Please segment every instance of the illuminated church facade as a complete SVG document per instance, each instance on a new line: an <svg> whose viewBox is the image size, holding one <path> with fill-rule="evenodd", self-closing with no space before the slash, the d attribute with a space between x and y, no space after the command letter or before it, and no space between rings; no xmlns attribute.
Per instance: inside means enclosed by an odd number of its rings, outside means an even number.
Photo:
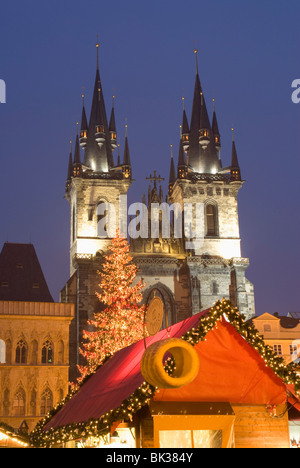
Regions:
<svg viewBox="0 0 300 468"><path fill-rule="evenodd" d="M250 260L242 258L237 196L243 184L234 137L232 142L230 166L223 167L220 156L221 140L215 109L211 120L209 117L197 65L191 118L189 122L184 108L177 162L171 154L168 193L165 198L160 183L162 179L155 171L149 179L148 193L137 207L138 214L135 218L135 230L129 238L132 255L146 286L144 292L144 301L149 302L153 296L160 297L164 306L165 324L173 324L210 307L219 299L228 298L248 320L255 315L254 288L245 275ZM126 196L133 182L134 165L130 156L127 128L122 159L117 149L117 135L114 106L108 120L100 75L98 53L97 68L89 120L83 103L81 125L77 132L74 151L70 150L66 187L66 198L70 205L70 278L61 292L61 302L71 302L75 304L75 318L72 323L70 336L71 362L71 381L76 373L76 365L80 360L78 349L82 332L86 327L86 320L99 310L100 304L94 292L98 290L99 277L97 273L101 268L102 256L107 250L117 227L127 233L127 228L133 221L128 222L128 208L126 204ZM162 227L163 216L168 206L172 208L169 233L164 234ZM153 205L158 211L158 229L153 229ZM181 217L176 218L176 206Z"/></svg>

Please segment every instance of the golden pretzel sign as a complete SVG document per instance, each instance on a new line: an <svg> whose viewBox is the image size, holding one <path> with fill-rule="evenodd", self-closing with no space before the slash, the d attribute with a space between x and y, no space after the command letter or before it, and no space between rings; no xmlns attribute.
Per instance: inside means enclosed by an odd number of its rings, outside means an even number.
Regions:
<svg viewBox="0 0 300 468"><path fill-rule="evenodd" d="M162 300L158 297L154 297L150 303L147 310L145 322L147 330L150 336L152 336L156 335L161 328L163 320L164 309Z"/></svg>

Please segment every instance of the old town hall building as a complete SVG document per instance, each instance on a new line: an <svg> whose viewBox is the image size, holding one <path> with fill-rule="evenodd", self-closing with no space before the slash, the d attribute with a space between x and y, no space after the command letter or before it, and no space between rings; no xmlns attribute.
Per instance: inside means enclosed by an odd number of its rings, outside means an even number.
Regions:
<svg viewBox="0 0 300 468"><path fill-rule="evenodd" d="M160 297L164 305L165 319L170 325L210 307L220 298L230 299L249 320L255 313L253 286L245 276L250 260L241 256L241 245L237 199L238 193L243 184L234 138L232 144L230 166L224 168L220 157L221 139L215 109L210 120L198 72L196 49L196 73L191 117L189 122L184 109L177 161L171 156L168 193L164 198L156 170L149 179L149 189L139 206L139 217L144 206L144 219L148 220L142 236L137 235L142 218L136 224L130 240L132 254L146 285L144 293L144 302L149 302L154 295ZM113 154L117 146L117 131L113 106L108 120L100 75L97 43L97 66L92 103L88 121L83 101L81 124L76 136L75 149L70 153L66 187L66 197L70 205L70 278L61 292L61 301L75 303L75 318L72 323L70 336L71 356L71 380L76 374L76 364L80 359L78 349L82 331L86 326L86 321L101 307L94 292L98 289L99 278L97 272L101 267L102 255L107 249L116 227L122 226L127 235L128 217L126 196L133 182L134 160L130 157L127 128L122 159L118 150ZM175 230L176 218L172 215L169 235L164 235L161 222L166 204L181 208L182 236ZM162 207L159 217L158 230L151 229L153 205ZM192 212L200 206L202 225L198 226ZM188 215L186 206L192 207Z"/></svg>

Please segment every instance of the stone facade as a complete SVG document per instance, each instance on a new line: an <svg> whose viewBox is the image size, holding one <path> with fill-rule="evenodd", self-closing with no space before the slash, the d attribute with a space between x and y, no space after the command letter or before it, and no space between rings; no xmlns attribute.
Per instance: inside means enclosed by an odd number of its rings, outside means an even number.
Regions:
<svg viewBox="0 0 300 468"><path fill-rule="evenodd" d="M74 304L27 302L0 301L0 420L14 428L19 428L22 423L26 425L29 431L33 429L37 422L43 416L68 393L69 373L69 327L74 315Z"/></svg>
<svg viewBox="0 0 300 468"><path fill-rule="evenodd" d="M123 164L118 153L116 165L112 154L116 146L116 128L113 108L108 126L100 77L98 60L89 124L83 105L80 140L77 133L74 159L70 153L68 176L66 186L66 197L70 204L70 279L61 292L61 301L75 303L75 319L71 327L71 373L73 378L80 359L78 349L82 340L82 331L87 325L85 321L100 309L95 293L99 287L97 271L101 269L102 255L108 248L116 228L122 226L121 233L129 237L132 256L138 267L138 277L145 281L144 302L149 303L154 296L159 296L164 305L164 325L172 324L211 307L218 300L223 298L230 299L248 319L255 315L253 286L244 275L250 261L241 256L241 241L240 237L237 195L243 184L234 138L232 144L231 166L223 167L220 157L221 140L215 112L211 123L208 115L197 68L190 126L184 109L180 136L178 163L176 172L172 153L167 197L165 204L162 189L157 186L164 180L156 171L149 177L148 202L145 195L136 212L132 208L128 211L126 196L132 181L132 172L126 126ZM171 210L169 235L164 234L164 217ZM153 222L153 204L159 217ZM83 160L80 155L79 142L84 151ZM178 220L176 208L184 215ZM199 215L200 219L194 216L194 211ZM127 215L135 217L128 220Z"/></svg>

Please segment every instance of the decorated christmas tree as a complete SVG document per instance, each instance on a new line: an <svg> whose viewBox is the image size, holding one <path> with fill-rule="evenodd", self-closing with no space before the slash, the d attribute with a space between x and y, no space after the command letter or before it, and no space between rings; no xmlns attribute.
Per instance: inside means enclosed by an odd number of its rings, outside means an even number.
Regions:
<svg viewBox="0 0 300 468"><path fill-rule="evenodd" d="M142 296L141 291L144 285L141 279L135 285L133 284L137 274L137 267L132 261L127 240L117 230L116 237L112 239L109 251L104 257L104 262L102 268L98 273L100 277L99 292L95 292L99 300L106 308L102 311L94 314L94 319L87 322L92 331L83 331L83 338L87 341L82 344L80 351L86 361L86 365L78 366L81 375L77 380L79 385L86 376L91 374L110 356L119 350L143 338L144 334L144 316L145 306L141 304Z"/></svg>

